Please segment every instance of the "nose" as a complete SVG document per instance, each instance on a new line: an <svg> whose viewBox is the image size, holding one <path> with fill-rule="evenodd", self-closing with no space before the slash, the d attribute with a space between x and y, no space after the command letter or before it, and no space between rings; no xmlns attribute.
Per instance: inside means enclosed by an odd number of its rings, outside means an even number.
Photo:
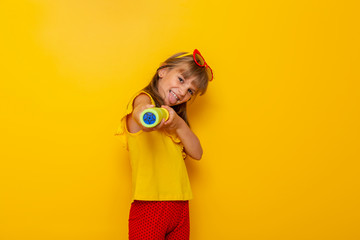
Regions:
<svg viewBox="0 0 360 240"><path fill-rule="evenodd" d="M186 95L187 91L187 86L183 85L179 88L179 94L182 98Z"/></svg>

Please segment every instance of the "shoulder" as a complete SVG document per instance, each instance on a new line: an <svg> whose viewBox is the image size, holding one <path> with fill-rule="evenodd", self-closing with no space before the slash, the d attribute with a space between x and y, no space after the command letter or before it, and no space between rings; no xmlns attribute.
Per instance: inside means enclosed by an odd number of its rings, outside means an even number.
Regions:
<svg viewBox="0 0 360 240"><path fill-rule="evenodd" d="M145 92L141 92L139 93L134 97L133 101L133 105L134 107L138 105L145 104L153 104L153 101L150 95L151 94L149 94Z"/></svg>

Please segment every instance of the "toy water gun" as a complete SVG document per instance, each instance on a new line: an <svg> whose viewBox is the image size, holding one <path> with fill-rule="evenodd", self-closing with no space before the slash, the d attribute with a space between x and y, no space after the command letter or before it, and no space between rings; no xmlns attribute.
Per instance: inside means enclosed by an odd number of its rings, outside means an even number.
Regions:
<svg viewBox="0 0 360 240"><path fill-rule="evenodd" d="M146 109L141 113L140 118L141 123L144 127L151 128L157 126L162 120L163 119L168 120L169 116L169 112L165 108L161 108L155 107L154 108L150 108Z"/></svg>

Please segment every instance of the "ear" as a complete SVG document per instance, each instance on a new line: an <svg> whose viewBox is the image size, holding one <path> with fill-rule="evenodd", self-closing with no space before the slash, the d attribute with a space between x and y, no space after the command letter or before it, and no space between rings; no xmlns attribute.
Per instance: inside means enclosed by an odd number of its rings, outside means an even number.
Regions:
<svg viewBox="0 0 360 240"><path fill-rule="evenodd" d="M161 78L165 76L167 72L168 68L164 67L166 68L163 68L159 70L158 71L158 76Z"/></svg>

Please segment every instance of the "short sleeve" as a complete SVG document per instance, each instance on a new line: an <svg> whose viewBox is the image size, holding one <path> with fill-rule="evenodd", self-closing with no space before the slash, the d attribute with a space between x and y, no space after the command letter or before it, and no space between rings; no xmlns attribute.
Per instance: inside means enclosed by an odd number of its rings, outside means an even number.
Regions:
<svg viewBox="0 0 360 240"><path fill-rule="evenodd" d="M126 117L133 112L133 102L137 96L138 96L143 93L149 96L153 105L155 105L155 103L153 99L150 94L144 91L140 91L133 96L129 102L125 110L121 116L120 124L119 125L115 133L115 136L119 138L126 149L128 149L127 140L127 133L128 133L126 125Z"/></svg>

